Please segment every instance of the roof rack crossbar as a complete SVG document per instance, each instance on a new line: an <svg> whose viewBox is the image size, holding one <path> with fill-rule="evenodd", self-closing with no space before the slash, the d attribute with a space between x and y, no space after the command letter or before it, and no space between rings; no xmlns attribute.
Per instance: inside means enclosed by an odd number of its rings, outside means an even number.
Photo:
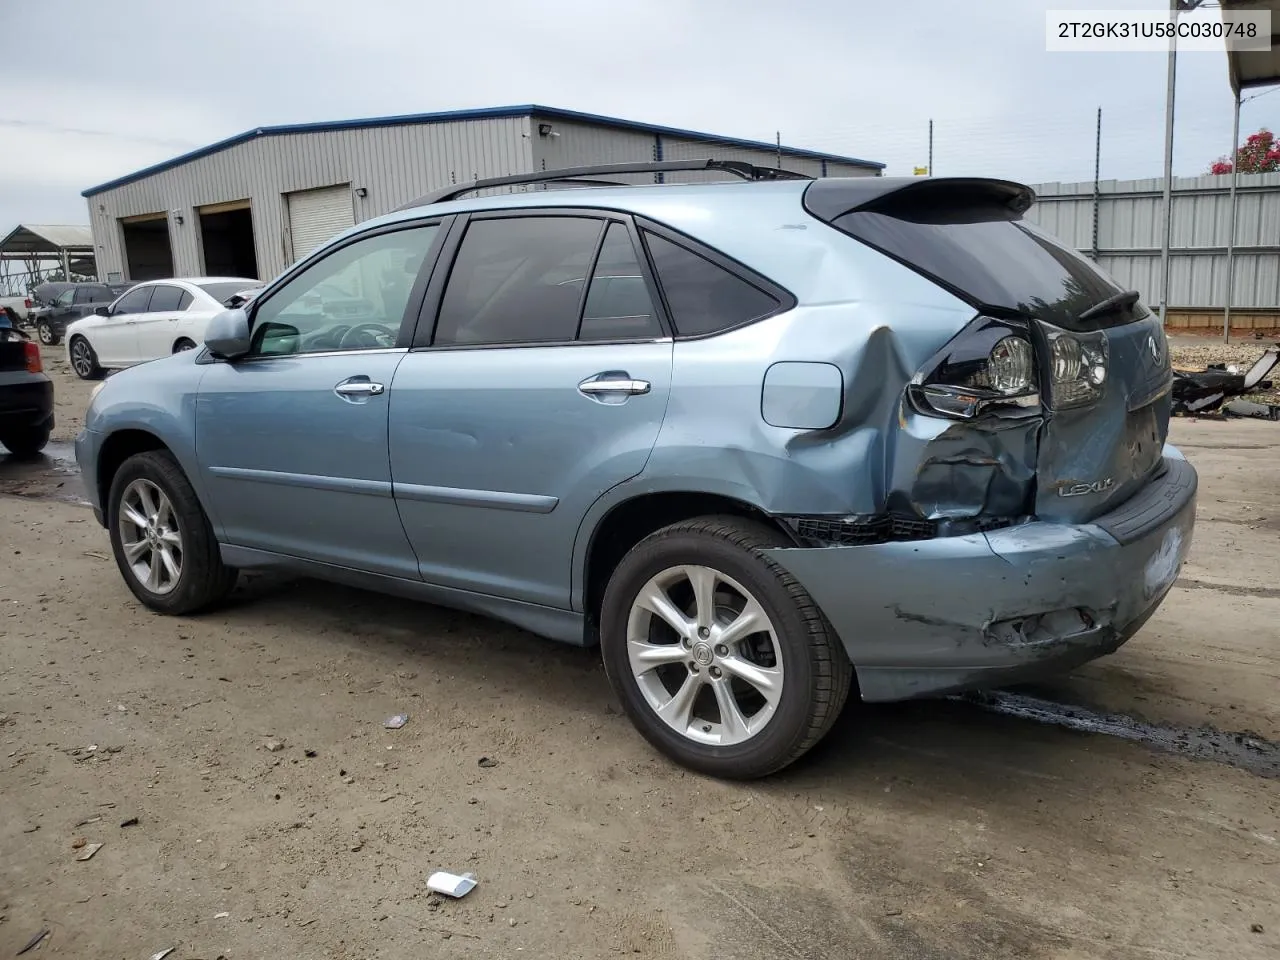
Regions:
<svg viewBox="0 0 1280 960"><path fill-rule="evenodd" d="M399 208L403 210L456 199L465 194L494 187L540 183L564 183L597 186L607 185L616 186L625 185L614 181L590 179L599 176L630 174L713 170L729 173L747 180L768 180L815 179L808 175L779 168L757 166L741 161L726 161L711 159L651 161L584 166L481 179L440 189L424 195Z"/></svg>

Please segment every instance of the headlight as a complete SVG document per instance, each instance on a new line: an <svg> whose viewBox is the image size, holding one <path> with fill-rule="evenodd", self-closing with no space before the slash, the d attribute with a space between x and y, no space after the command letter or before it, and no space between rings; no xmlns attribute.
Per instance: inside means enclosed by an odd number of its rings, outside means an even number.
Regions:
<svg viewBox="0 0 1280 960"><path fill-rule="evenodd" d="M1102 396L1107 378L1109 357L1106 336L1101 332L1090 334L1070 333L1045 326L1049 346L1050 362L1050 404L1055 409L1066 409L1094 403Z"/></svg>
<svg viewBox="0 0 1280 960"><path fill-rule="evenodd" d="M1025 415L1040 408L1035 352L1025 326L1018 322L979 317L967 326L914 376L908 388L908 397L918 412L928 416L940 416L952 419L972 419L986 412L1003 411L1007 415Z"/></svg>

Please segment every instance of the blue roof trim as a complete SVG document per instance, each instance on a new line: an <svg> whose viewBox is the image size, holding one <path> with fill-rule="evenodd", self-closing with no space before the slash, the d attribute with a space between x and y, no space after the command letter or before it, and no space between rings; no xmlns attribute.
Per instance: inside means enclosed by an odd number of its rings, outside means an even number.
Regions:
<svg viewBox="0 0 1280 960"><path fill-rule="evenodd" d="M777 151L776 144L714 135L690 130L630 121L618 118L532 104L522 105L321 122L259 127L84 190L81 195L86 198L148 177L261 137L305 133L338 131L392 126L532 116L590 123L622 129L703 141L731 147ZM884 170L886 164L849 157L784 146L780 149L783 156L821 160Z"/></svg>

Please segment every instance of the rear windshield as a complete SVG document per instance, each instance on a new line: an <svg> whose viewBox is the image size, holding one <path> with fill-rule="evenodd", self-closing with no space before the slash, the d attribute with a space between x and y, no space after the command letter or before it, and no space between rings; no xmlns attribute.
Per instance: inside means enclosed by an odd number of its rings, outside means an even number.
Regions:
<svg viewBox="0 0 1280 960"><path fill-rule="evenodd" d="M197 283L197 285L221 304L234 295L254 288L252 283L236 282Z"/></svg>
<svg viewBox="0 0 1280 960"><path fill-rule="evenodd" d="M974 203L971 197L952 204L939 203L936 196L928 203L885 204L886 210L865 209L843 214L832 225L880 250L940 283L974 305L1001 308L1038 317L1063 328L1100 327L1133 321L1148 314L1140 304L1097 317L1083 324L1076 318L1086 310L1124 290L1089 261L1004 206L993 203Z"/></svg>

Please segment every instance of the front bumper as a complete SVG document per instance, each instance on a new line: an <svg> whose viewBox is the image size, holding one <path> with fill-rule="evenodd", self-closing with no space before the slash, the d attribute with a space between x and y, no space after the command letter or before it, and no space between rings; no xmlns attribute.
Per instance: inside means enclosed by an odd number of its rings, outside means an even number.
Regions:
<svg viewBox="0 0 1280 960"><path fill-rule="evenodd" d="M801 581L833 625L856 668L863 700L886 701L1011 684L1067 670L1117 649L1147 621L1172 586L1190 546L1194 526L1197 480L1194 468L1172 447L1166 447L1160 474L1119 508L1084 525L1033 522L984 534L868 546L773 549L768 554Z"/></svg>
<svg viewBox="0 0 1280 960"><path fill-rule="evenodd" d="M101 444L102 435L87 429L79 432L74 442L76 461L81 473L81 481L86 498L91 505L98 523L105 527L106 523L101 497L97 487L96 465L98 452Z"/></svg>

